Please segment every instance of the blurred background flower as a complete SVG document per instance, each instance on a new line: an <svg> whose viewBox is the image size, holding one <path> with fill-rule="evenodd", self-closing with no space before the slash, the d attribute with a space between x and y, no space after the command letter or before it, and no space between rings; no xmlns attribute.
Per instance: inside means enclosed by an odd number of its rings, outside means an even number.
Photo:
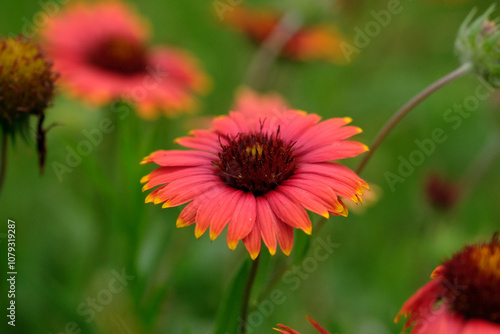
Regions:
<svg viewBox="0 0 500 334"><path fill-rule="evenodd" d="M331 24L317 24L305 25L292 35L285 44L281 52L282 56L288 59L298 61L327 61L342 65L346 60L340 46L344 39L336 27ZM229 11L225 17L224 23L230 27L241 32L258 45L262 44L271 34L277 27L283 14L279 10L275 10L268 8L251 8L244 5L239 5Z"/></svg>
<svg viewBox="0 0 500 334"><path fill-rule="evenodd" d="M496 233L491 242L467 246L444 263L433 272L432 276L433 280L416 292L403 306L395 321L397 322L401 315L410 316L404 327L406 329L413 325L412 334L438 333L477 334L489 333L494 334L500 332L500 244Z"/></svg>
<svg viewBox="0 0 500 334"><path fill-rule="evenodd" d="M118 99L122 99L135 105L140 116L147 119L155 118L159 114L170 116L195 109L197 104L195 94L206 91L208 83L207 77L198 64L198 60L186 51L170 46L151 47L148 42L149 32L148 22L138 16L135 10L118 1L106 1L91 4L79 3L70 5L61 13L52 18L42 32L45 46L55 63L55 67L61 74L61 83L71 94L98 105L107 105Z"/></svg>
<svg viewBox="0 0 500 334"><path fill-rule="evenodd" d="M425 190L426 198L429 204L433 207L440 210L446 211L451 209L455 205L461 194L461 185L457 182L453 182L448 180L442 175L434 172L427 177L425 181Z"/></svg>

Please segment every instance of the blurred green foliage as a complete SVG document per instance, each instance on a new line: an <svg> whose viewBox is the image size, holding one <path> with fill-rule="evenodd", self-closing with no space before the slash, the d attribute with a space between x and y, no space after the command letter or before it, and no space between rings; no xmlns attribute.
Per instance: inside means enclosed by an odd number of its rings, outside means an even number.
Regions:
<svg viewBox="0 0 500 334"><path fill-rule="evenodd" d="M164 209L145 203L139 180L153 168L139 165L141 159L154 150L174 148L173 140L189 131L188 120L197 120L195 116L146 122L133 115L122 120L108 110L95 110L61 94L48 113L47 125L55 121L60 124L48 133L48 157L45 175L39 176L34 143L17 142L9 148L7 177L0 201L0 233L6 233L7 217L17 222L17 314L16 329L7 326L3 315L3 333L69 333L76 325L86 333L212 333L217 312L232 278L248 255L242 244L233 252L227 248L224 234L212 243L206 235L196 241L192 227L176 229L174 224L181 208ZM380 200L360 215L353 212L347 217L332 217L321 230L317 240L329 238L339 245L329 257L297 282L291 274L277 280L273 289L282 292L279 302L252 333L272 333L272 327L281 322L304 333L313 332L305 317L307 313L332 332L364 334L400 333L402 326L393 324L393 319L404 301L429 279L430 273L441 261L468 243L489 239L498 226L499 207L496 201L496 187L500 185L497 160L480 179L468 197L451 212L443 213L431 208L425 199L424 182L431 171L438 171L455 181L465 174L492 132L497 131L498 95L484 102L455 130L443 118L444 112L474 93L479 81L474 76L466 76L444 88L422 104L399 125L376 154L362 177L380 187ZM403 8L347 67L318 63L279 62L268 75L268 88L280 93L296 108L319 114L325 118L350 116L365 131L355 139L368 145L383 124L397 108L425 86L458 66L453 50L456 30L474 5L484 11L491 1L427 1L400 1ZM216 15L211 2L187 1L135 1L138 11L151 20L154 44L168 43L186 48L196 54L213 80L213 89L203 100L200 116L225 114L231 107L234 95L256 50L243 36L224 27ZM323 1L305 3L300 1L247 1L257 5L296 6L306 14L306 20L332 21L351 41L355 36L355 26L363 29L373 18L371 11L387 8L388 1L358 1L343 7ZM94 129L105 116L112 119L115 129L60 182L51 167L53 162L64 162L69 148L74 148L84 137L81 131ZM387 171L397 173L400 156L407 158L417 147L414 141L430 138L434 128L442 128L448 138L392 192L384 175ZM41 10L41 1L0 2L0 36L16 34ZM263 264L254 291L254 301L288 259L279 252ZM133 276L121 292L108 294L114 273L123 271ZM2 237L0 257L2 277L6 271L6 246ZM95 317L91 317L92 297L110 302L95 309ZM6 310L6 282L0 282L2 298L1 309ZM350 167L355 167L360 157L344 161ZM300 246L293 251L302 251L306 243L300 235Z"/></svg>

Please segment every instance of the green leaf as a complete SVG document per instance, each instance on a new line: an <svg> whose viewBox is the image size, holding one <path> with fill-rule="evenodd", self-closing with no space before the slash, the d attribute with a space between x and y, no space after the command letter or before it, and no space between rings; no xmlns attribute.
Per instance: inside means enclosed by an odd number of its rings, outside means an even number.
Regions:
<svg viewBox="0 0 500 334"><path fill-rule="evenodd" d="M238 319L241 312L241 306L244 290L250 272L252 261L249 257L242 265L232 280L220 306L218 312L214 334L232 334L238 332L238 327L240 323Z"/></svg>

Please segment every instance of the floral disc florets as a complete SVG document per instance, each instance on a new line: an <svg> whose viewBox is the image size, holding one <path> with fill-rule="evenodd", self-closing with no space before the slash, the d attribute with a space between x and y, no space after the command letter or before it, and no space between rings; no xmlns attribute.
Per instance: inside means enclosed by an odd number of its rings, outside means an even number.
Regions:
<svg viewBox="0 0 500 334"><path fill-rule="evenodd" d="M88 58L89 63L105 70L126 75L131 75L143 72L145 69L147 64L146 47L141 43L128 38L117 37L113 37L105 40L99 44L89 53Z"/></svg>
<svg viewBox="0 0 500 334"><path fill-rule="evenodd" d="M25 118L28 114L41 115L52 100L54 95L54 82L58 75L52 71L52 63L46 59L43 53L38 45L21 38L0 39L0 120L7 125L11 125L16 119Z"/></svg>
<svg viewBox="0 0 500 334"><path fill-rule="evenodd" d="M469 246L449 260L444 265L445 267L444 276L447 281L460 287L459 291L452 291L448 288L448 293L443 297L449 302L452 309L466 319L481 319L500 324L500 245L497 234L490 243L474 246Z"/></svg>
<svg viewBox="0 0 500 334"><path fill-rule="evenodd" d="M259 133L239 134L234 138L229 140L228 145L222 145L222 152L219 153L219 161L214 164L220 169L218 174L224 183L234 188L253 193L256 197L262 195L273 189L291 176L293 175L296 165L293 153L293 143L286 143L280 138L279 129L276 133L270 134L263 133L262 129Z"/></svg>

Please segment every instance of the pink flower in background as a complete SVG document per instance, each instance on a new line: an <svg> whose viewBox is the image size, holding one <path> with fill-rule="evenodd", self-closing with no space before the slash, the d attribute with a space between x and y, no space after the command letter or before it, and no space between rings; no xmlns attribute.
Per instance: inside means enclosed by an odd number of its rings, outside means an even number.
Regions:
<svg viewBox="0 0 500 334"><path fill-rule="evenodd" d="M250 116L268 113L273 113L289 110L288 104L278 93L259 94L247 87L243 87L238 90L233 108L235 110L246 114Z"/></svg>
<svg viewBox="0 0 500 334"><path fill-rule="evenodd" d="M345 125L351 122L350 118L335 118L320 122L320 116L295 110L286 110L277 96L269 96L259 99L255 93L243 90L236 105L240 110L215 118L210 130L193 130L190 136L177 139L176 143L192 150L179 150L157 151L144 158L143 163L155 163L161 166L141 180L145 184L143 191L156 187L146 198L146 202L163 203L163 208L172 207L188 203L177 220L177 227L183 227L196 223L195 236L199 239L209 228L211 240L215 240L227 225L227 245L234 250L241 239L254 260L260 252L262 240L272 254L276 253L277 243L287 256L293 248L293 229L298 228L310 235L312 226L306 209L328 218L330 214L347 216L347 210L341 198L358 202L367 184L350 169L332 161L356 156L366 151L367 147L361 143L344 140L362 131L357 127Z"/></svg>
<svg viewBox="0 0 500 334"><path fill-rule="evenodd" d="M300 334L300 333L294 330L289 327L282 324L278 324L279 330L277 327L273 329L283 334ZM320 334L331 334L327 331L322 327L313 319L306 315L306 317L311 324L317 329Z"/></svg>
<svg viewBox="0 0 500 334"><path fill-rule="evenodd" d="M496 234L490 243L468 246L448 260L434 271L431 277L435 278L419 290L405 303L395 319L396 323L402 315L411 315L403 328L406 329L414 324L411 334L500 334L500 243Z"/></svg>
<svg viewBox="0 0 500 334"><path fill-rule="evenodd" d="M208 81L197 62L189 53L176 48L162 46L151 49L147 43L148 35L147 23L137 16L135 12L120 2L111 1L91 4L78 3L67 7L60 15L52 19L42 33L47 52L54 61L54 67L61 75L61 83L71 94L98 105L110 104L115 99L122 99L135 104L140 115L145 118L154 118L160 113L170 116L181 112L193 110L197 105L194 93L205 91Z"/></svg>

